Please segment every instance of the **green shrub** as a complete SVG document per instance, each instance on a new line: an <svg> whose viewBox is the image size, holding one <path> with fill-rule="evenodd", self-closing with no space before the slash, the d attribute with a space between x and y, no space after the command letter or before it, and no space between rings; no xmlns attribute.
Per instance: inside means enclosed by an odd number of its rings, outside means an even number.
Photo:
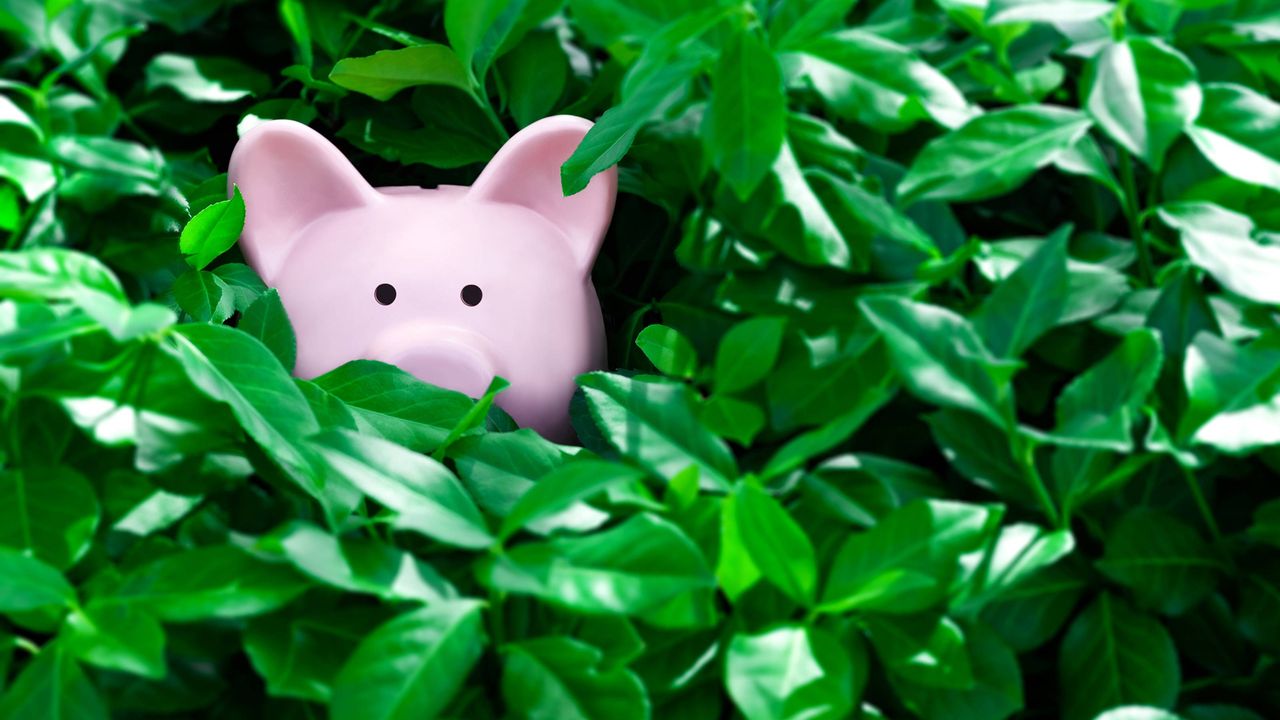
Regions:
<svg viewBox="0 0 1280 720"><path fill-rule="evenodd" d="M1280 434L1280 78L1280 12L1275 0L678 0L310 0L6 0L0 15L0 238L0 718L192 717L477 718L1053 718L1130 720L1280 717L1280 516L1274 447ZM620 161L622 195L595 275L610 329L612 372L582 376L573 413L585 451L553 445L479 402L423 384L387 365L356 361L311 382L289 378L294 340L277 295L258 280L233 247L244 213L221 172L238 132L266 118L296 118L333 137L377 185L468 184L509 133L555 112L598 120L562 172L566 192Z"/></svg>

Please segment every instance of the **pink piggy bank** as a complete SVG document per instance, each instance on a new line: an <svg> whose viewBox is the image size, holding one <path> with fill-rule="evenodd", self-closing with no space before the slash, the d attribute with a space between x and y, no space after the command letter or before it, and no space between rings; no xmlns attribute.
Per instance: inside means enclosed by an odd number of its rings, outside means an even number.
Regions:
<svg viewBox="0 0 1280 720"><path fill-rule="evenodd" d="M281 120L263 123L241 138L230 159L229 181L241 190L247 208L241 243L246 258L267 284L277 288L297 335L297 376L311 378L358 357L392 363L428 382L478 397L496 374L511 382L496 402L519 423L561 442L573 437L567 414L576 375L605 366L603 317L589 274L613 212L617 171L598 173L583 192L563 197L559 170L592 124L578 117L558 116L538 121L510 138L471 186L372 188L334 145L303 124Z"/></svg>

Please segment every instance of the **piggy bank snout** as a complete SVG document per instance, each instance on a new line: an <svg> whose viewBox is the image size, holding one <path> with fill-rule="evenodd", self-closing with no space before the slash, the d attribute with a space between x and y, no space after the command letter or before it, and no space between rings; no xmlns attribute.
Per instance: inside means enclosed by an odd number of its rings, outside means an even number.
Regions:
<svg viewBox="0 0 1280 720"><path fill-rule="evenodd" d="M476 397L483 394L498 371L485 338L473 332L458 328L434 326L414 326L394 329L382 335L375 343L370 354L375 358L395 365L426 382Z"/></svg>

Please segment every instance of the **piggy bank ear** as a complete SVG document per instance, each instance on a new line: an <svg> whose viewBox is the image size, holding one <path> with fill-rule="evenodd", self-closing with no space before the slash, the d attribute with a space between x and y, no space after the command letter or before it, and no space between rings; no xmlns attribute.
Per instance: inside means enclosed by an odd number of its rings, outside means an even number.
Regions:
<svg viewBox="0 0 1280 720"><path fill-rule="evenodd" d="M611 168L594 176L584 190L566 198L562 192L560 167L571 155L592 125L591 121L571 116L553 116L533 123L516 134L500 149L469 191L467 198L520 205L536 211L562 230L584 275L589 273L612 215L617 185L616 169Z"/></svg>
<svg viewBox="0 0 1280 720"><path fill-rule="evenodd" d="M240 242L246 258L268 285L277 276L301 229L318 217L328 212L355 207L377 201L377 195L335 146L306 125L288 120L272 120L257 126L240 139L231 156L228 174L230 184L239 188L246 204L246 219Z"/></svg>

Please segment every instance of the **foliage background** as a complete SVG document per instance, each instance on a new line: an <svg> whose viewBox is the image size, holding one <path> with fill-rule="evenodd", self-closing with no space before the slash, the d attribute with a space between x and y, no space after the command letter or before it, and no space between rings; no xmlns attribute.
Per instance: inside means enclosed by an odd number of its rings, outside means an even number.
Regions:
<svg viewBox="0 0 1280 720"><path fill-rule="evenodd" d="M1236 720L1280 715L1280 502L1274 489L1280 425L1280 248L1280 8L1274 0L570 0L466 1L6 0L0 11L0 398L0 717L677 717L1166 718ZM265 118L292 117L335 139L375 185L467 184L511 131L553 112L599 119L563 172L567 191L621 159L622 195L595 277L607 315L614 372L583 376L573 414L586 450L551 445L480 402L424 385L386 365L356 361L310 383L289 378L294 340L278 298L245 267L233 245L244 211L219 174L240 131Z"/></svg>

